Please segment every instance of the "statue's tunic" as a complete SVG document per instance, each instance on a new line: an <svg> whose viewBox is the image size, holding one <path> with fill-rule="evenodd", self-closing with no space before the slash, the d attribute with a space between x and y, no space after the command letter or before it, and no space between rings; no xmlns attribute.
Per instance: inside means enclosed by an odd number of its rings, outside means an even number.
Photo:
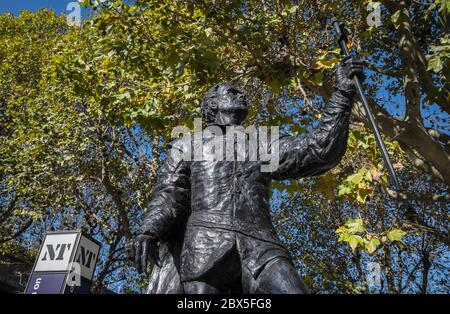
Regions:
<svg viewBox="0 0 450 314"><path fill-rule="evenodd" d="M270 141L270 147L279 147L279 167L273 172L261 172L262 161L216 160L212 159L196 161L187 160L186 147L192 144L194 136L181 138L170 143L167 157L160 169L158 178L140 231L162 242L186 228L181 253L181 259L177 266L182 281L200 280L205 276L209 276L212 271L221 272L217 265L234 251L238 253L241 265L246 267L255 278L268 262L277 257L290 258L288 252L278 238L272 223L269 210L269 188L272 180L294 179L303 177L320 175L338 164L345 152L347 144L351 98L337 89L333 94L318 126L312 131L306 134L295 136L284 135ZM203 137L201 144L206 152L211 151L211 146L224 139L213 134Z"/></svg>

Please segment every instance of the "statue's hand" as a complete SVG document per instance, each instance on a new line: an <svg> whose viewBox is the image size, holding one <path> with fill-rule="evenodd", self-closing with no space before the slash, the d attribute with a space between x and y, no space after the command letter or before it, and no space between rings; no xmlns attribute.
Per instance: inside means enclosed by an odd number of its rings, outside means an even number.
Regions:
<svg viewBox="0 0 450 314"><path fill-rule="evenodd" d="M342 60L341 64L337 67L336 78L336 88L342 92L349 95L354 95L356 91L356 87L353 79L355 75L359 77L362 83L365 78L363 69L363 65L362 61L348 57L347 57Z"/></svg>
<svg viewBox="0 0 450 314"><path fill-rule="evenodd" d="M148 256L150 255L154 263L158 266L160 266L159 255L159 249L157 244L155 240L151 237L147 235L143 234L138 234L131 239L126 245L126 249L129 257L135 264L136 269L140 273L144 272L147 268L148 262Z"/></svg>

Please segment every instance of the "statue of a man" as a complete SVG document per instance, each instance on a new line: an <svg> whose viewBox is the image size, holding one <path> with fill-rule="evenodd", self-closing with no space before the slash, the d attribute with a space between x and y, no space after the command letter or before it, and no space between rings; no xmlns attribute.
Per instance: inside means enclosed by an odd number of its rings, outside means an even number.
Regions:
<svg viewBox="0 0 450 314"><path fill-rule="evenodd" d="M150 280L149 293L299 293L308 293L307 288L293 265L289 252L279 240L270 218L269 207L269 189L272 180L281 180L320 175L337 165L346 151L349 127L349 121L355 89L352 77L356 75L364 79L362 62L346 58L337 68L335 89L318 126L310 133L297 136L281 136L276 139L279 152L279 165L273 172L261 172L261 161L195 160L186 160L186 137L170 142L167 157L162 165L140 230L129 243L128 248L138 270L145 271L149 255L155 263ZM224 83L215 86L206 93L201 106L204 122L209 126L216 126L226 131L226 126L240 125L246 118L248 106L245 96L237 89ZM223 141L216 134L203 135L201 144L207 151L212 144Z"/></svg>

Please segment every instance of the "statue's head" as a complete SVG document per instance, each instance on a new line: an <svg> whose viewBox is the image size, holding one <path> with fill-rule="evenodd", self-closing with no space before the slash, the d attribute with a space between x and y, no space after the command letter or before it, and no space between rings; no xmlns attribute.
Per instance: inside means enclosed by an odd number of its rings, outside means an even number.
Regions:
<svg viewBox="0 0 450 314"><path fill-rule="evenodd" d="M201 108L204 121L208 125L214 124L222 126L231 125L240 125L245 119L248 113L248 104L245 96L239 89L227 84L217 84L206 92L201 103Z"/></svg>

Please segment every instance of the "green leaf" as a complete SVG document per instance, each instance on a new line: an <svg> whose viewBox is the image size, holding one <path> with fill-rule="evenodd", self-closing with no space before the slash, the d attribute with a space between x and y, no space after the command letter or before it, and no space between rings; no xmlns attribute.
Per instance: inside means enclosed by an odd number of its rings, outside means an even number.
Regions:
<svg viewBox="0 0 450 314"><path fill-rule="evenodd" d="M352 235L348 237L347 241L352 249L354 251L358 245L358 244L363 245L364 243L364 241L362 237L357 235Z"/></svg>
<svg viewBox="0 0 450 314"><path fill-rule="evenodd" d="M268 84L273 92L276 93L280 93L282 90L282 85L280 81L276 79L272 79Z"/></svg>
<svg viewBox="0 0 450 314"><path fill-rule="evenodd" d="M437 73L438 73L441 71L442 71L444 63L443 63L442 59L437 56L434 57L429 60L429 61L427 70L429 71L431 70Z"/></svg>
<svg viewBox="0 0 450 314"><path fill-rule="evenodd" d="M351 193L351 189L348 187L343 185L339 185L338 188L338 196L340 196L344 195L349 194Z"/></svg>
<svg viewBox="0 0 450 314"><path fill-rule="evenodd" d="M370 254L371 254L376 251L377 247L381 244L379 240L375 238L369 241L365 242L367 252Z"/></svg>
<svg viewBox="0 0 450 314"><path fill-rule="evenodd" d="M358 189L356 200L361 204L365 204L367 200L367 198L370 194L370 191L365 189L360 189L359 191Z"/></svg>
<svg viewBox="0 0 450 314"><path fill-rule="evenodd" d="M379 8L377 7L381 6L381 2L379 1L369 1L369 5L373 8Z"/></svg>
<svg viewBox="0 0 450 314"><path fill-rule="evenodd" d="M346 181L354 183L355 185L359 184L362 180L363 179L363 175L360 173L355 173L357 174L353 174L348 177L347 177Z"/></svg>
<svg viewBox="0 0 450 314"><path fill-rule="evenodd" d="M396 27L397 28L399 24L401 15L402 14L401 10L397 10L391 17L391 20Z"/></svg>
<svg viewBox="0 0 450 314"><path fill-rule="evenodd" d="M401 242L402 238L406 233L405 231L398 229L394 229L392 230L387 232L387 236L389 239L389 240L393 242L397 241Z"/></svg>
<svg viewBox="0 0 450 314"><path fill-rule="evenodd" d="M364 224L362 219L355 219L353 220L349 220L346 224L347 228L348 228L350 233L353 233L364 232L365 230Z"/></svg>

